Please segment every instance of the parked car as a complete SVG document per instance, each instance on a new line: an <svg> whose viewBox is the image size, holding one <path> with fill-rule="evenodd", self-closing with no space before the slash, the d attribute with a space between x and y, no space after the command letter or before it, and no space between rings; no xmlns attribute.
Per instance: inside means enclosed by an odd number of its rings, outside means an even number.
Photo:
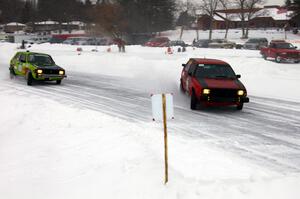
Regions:
<svg viewBox="0 0 300 199"><path fill-rule="evenodd" d="M287 61L292 62L299 63L300 59L300 50L295 49L298 48L294 46L290 43L286 42L283 40L272 40L269 45L270 46L261 48L260 52L264 59L266 60L269 58L274 58L277 63L279 63L283 61Z"/></svg>
<svg viewBox="0 0 300 199"><path fill-rule="evenodd" d="M156 37L151 39L147 42L146 42L144 46L153 47L166 47L168 44L170 40L168 39L170 38L164 37Z"/></svg>
<svg viewBox="0 0 300 199"><path fill-rule="evenodd" d="M193 45L192 43L193 47L204 48L208 48L209 44L211 41L212 40L206 39L201 39L199 40L198 40L194 42L193 41Z"/></svg>
<svg viewBox="0 0 300 199"><path fill-rule="evenodd" d="M230 48L234 48L236 45L236 43L228 41L229 40L223 39L213 39L208 45L209 48L226 48L226 49Z"/></svg>
<svg viewBox="0 0 300 199"><path fill-rule="evenodd" d="M184 41L180 40L173 40L168 42L168 46L176 46L187 47L188 46Z"/></svg>
<svg viewBox="0 0 300 199"><path fill-rule="evenodd" d="M57 44L62 43L66 40L61 38L56 37L52 37L49 41L50 44Z"/></svg>
<svg viewBox="0 0 300 199"><path fill-rule="evenodd" d="M51 56L47 54L38 53L30 52L17 52L13 58L11 59L10 63L9 72L10 70L11 77L18 75L19 76L23 76L25 77L27 81L27 85L32 85L33 81L56 81L57 84L61 84L62 79L66 78L65 70L62 68L56 65Z"/></svg>
<svg viewBox="0 0 300 199"><path fill-rule="evenodd" d="M240 75L236 75L230 65L224 61L213 59L191 58L187 63L181 65L184 67L181 74L180 85L181 90L191 96L190 108L194 110L199 106L236 106L238 110L242 110L244 103L249 102L246 89L243 84L239 81Z"/></svg>
<svg viewBox="0 0 300 199"><path fill-rule="evenodd" d="M86 37L71 37L67 38L64 42L63 40L63 44L76 45L87 45L88 39L90 38Z"/></svg>
<svg viewBox="0 0 300 199"><path fill-rule="evenodd" d="M258 50L262 47L264 47L268 46L268 40L265 38L250 38L250 40L249 38L247 42L246 40L246 42L243 47L244 47L244 49Z"/></svg>

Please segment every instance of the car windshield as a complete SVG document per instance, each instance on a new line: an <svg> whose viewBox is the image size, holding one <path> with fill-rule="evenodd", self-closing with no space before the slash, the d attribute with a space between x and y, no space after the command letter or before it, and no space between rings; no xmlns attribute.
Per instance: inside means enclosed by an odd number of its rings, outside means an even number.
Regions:
<svg viewBox="0 0 300 199"><path fill-rule="evenodd" d="M250 39L246 42L249 43L258 43L262 41L263 40L257 39Z"/></svg>
<svg viewBox="0 0 300 199"><path fill-rule="evenodd" d="M276 46L276 48L283 49L295 49L295 48L292 44L288 43L277 43Z"/></svg>
<svg viewBox="0 0 300 199"><path fill-rule="evenodd" d="M41 66L50 66L55 64L55 63L52 58L48 55L30 55L29 58L29 62L36 65Z"/></svg>
<svg viewBox="0 0 300 199"><path fill-rule="evenodd" d="M195 76L198 78L236 78L236 76L230 65L212 64L198 64L198 67L197 67Z"/></svg>

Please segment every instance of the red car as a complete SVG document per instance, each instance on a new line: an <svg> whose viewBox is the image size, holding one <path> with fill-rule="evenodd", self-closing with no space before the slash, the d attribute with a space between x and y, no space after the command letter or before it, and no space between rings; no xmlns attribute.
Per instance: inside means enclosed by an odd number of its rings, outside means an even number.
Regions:
<svg viewBox="0 0 300 199"><path fill-rule="evenodd" d="M183 68L181 75L180 84L181 90L185 92L191 96L190 108L193 110L197 109L198 105L207 106L236 106L238 110L242 110L244 103L249 102L246 89L242 83L238 79L242 76L234 74L235 73L229 64L223 61L214 59L191 58L186 64L182 64Z"/></svg>
<svg viewBox="0 0 300 199"><path fill-rule="evenodd" d="M170 40L168 39L170 38L164 37L155 37L157 38L153 38L149 40L149 41L145 43L145 46L152 47L167 47Z"/></svg>
<svg viewBox="0 0 300 199"><path fill-rule="evenodd" d="M271 41L269 46L267 47L263 47L260 52L264 59L270 58L274 58L277 63L279 63L283 61L288 61L296 63L299 63L300 59L300 50L297 50L296 47L289 43L284 41L285 40L275 40Z"/></svg>

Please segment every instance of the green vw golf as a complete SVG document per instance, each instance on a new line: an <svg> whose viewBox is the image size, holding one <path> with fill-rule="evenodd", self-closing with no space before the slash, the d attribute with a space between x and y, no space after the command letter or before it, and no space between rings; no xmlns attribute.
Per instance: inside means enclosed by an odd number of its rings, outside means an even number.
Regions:
<svg viewBox="0 0 300 199"><path fill-rule="evenodd" d="M11 76L16 76L16 75L25 77L27 81L27 85L32 85L32 84L34 80L41 81L56 81L57 84L61 84L62 79L66 77L64 69L56 65L51 56L47 54L30 52L26 51L28 52L17 52L13 58L11 59L9 68Z"/></svg>

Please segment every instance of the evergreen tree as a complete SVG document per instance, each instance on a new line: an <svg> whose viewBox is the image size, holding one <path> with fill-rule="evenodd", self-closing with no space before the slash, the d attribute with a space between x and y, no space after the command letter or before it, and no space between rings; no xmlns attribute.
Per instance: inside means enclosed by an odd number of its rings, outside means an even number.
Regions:
<svg viewBox="0 0 300 199"><path fill-rule="evenodd" d="M175 0L138 0L134 1L130 0L117 0L123 8L125 12L123 13L123 17L127 19L128 23L128 32L138 33L141 32L157 32L162 31L173 28L173 24L175 5Z"/></svg>

